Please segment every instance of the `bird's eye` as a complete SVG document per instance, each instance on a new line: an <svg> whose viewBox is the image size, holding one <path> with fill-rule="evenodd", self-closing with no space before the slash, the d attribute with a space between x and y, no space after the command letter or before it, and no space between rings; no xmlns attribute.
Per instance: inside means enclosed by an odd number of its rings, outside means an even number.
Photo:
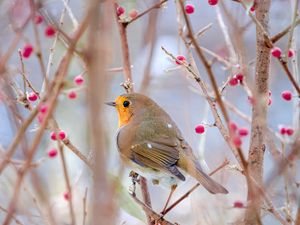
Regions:
<svg viewBox="0 0 300 225"><path fill-rule="evenodd" d="M128 101L124 101L123 104L124 107L128 107L130 104L130 102Z"/></svg>

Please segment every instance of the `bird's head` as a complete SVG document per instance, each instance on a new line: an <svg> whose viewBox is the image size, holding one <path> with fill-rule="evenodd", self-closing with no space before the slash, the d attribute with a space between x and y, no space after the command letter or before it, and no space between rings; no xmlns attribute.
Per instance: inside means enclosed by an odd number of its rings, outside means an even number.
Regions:
<svg viewBox="0 0 300 225"><path fill-rule="evenodd" d="M150 112L152 111L153 107L151 106L156 106L155 102L149 98L144 95L136 93L131 93L129 94L125 94L118 96L114 102L108 102L106 103L107 105L115 107L118 113L119 123L119 127L120 127L127 124L132 120L134 116L145 115Z"/></svg>

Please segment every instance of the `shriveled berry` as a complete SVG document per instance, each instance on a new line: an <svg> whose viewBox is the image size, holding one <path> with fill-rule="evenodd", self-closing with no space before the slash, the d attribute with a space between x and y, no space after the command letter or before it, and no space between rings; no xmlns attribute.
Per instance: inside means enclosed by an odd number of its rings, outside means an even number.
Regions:
<svg viewBox="0 0 300 225"><path fill-rule="evenodd" d="M290 128L286 128L286 133L288 136L292 136L294 132L294 129Z"/></svg>
<svg viewBox="0 0 300 225"><path fill-rule="evenodd" d="M289 101L292 99L292 93L289 91L283 91L281 94L281 96L284 100Z"/></svg>
<svg viewBox="0 0 300 225"><path fill-rule="evenodd" d="M240 136L247 136L249 132L247 128L243 127L239 128L238 132Z"/></svg>
<svg viewBox="0 0 300 225"><path fill-rule="evenodd" d="M272 103L272 98L269 98L268 101L268 105L269 107Z"/></svg>
<svg viewBox="0 0 300 225"><path fill-rule="evenodd" d="M210 5L214 5L218 4L218 0L208 0L208 4Z"/></svg>
<svg viewBox="0 0 300 225"><path fill-rule="evenodd" d="M48 105L46 104L41 104L39 107L39 109L40 113L45 114L46 114L46 113L48 110Z"/></svg>
<svg viewBox="0 0 300 225"><path fill-rule="evenodd" d="M63 198L67 201L70 200L70 194L67 192L65 192L63 196L65 197Z"/></svg>
<svg viewBox="0 0 300 225"><path fill-rule="evenodd" d="M252 96L248 96L248 101L252 106L255 102L255 101L253 97Z"/></svg>
<svg viewBox="0 0 300 225"><path fill-rule="evenodd" d="M125 13L125 8L121 7L123 6L118 6L117 9L117 16L120 16Z"/></svg>
<svg viewBox="0 0 300 225"><path fill-rule="evenodd" d="M196 133L201 134L205 132L205 128L204 125L200 124L201 125L197 125L195 128L195 131Z"/></svg>
<svg viewBox="0 0 300 225"><path fill-rule="evenodd" d="M235 201L233 205L234 208L244 208L244 206L243 202L239 201Z"/></svg>
<svg viewBox="0 0 300 225"><path fill-rule="evenodd" d="M55 35L56 31L54 27L50 25L48 25L45 29L45 36L48 37L53 37Z"/></svg>
<svg viewBox="0 0 300 225"><path fill-rule="evenodd" d="M190 4L186 4L185 7L185 11L187 14L191 14L194 13L195 9L194 5Z"/></svg>
<svg viewBox="0 0 300 225"><path fill-rule="evenodd" d="M229 128L231 132L235 132L236 131L238 127L236 123L232 121L230 121L229 124Z"/></svg>
<svg viewBox="0 0 300 225"><path fill-rule="evenodd" d="M242 141L240 137L238 136L234 136L232 139L232 143L233 143L235 147L240 147L242 145Z"/></svg>
<svg viewBox="0 0 300 225"><path fill-rule="evenodd" d="M185 62L186 58L182 55L178 55L176 58L176 63L177 65L181 65L184 60Z"/></svg>
<svg viewBox="0 0 300 225"><path fill-rule="evenodd" d="M51 158L52 158L56 157L58 152L57 151L54 147L52 150L51 148L48 152L48 156Z"/></svg>
<svg viewBox="0 0 300 225"><path fill-rule="evenodd" d="M62 129L60 132L59 130L58 136L60 140L64 140L66 138L66 134Z"/></svg>
<svg viewBox="0 0 300 225"><path fill-rule="evenodd" d="M57 137L55 132L51 132L50 135L51 140L55 140L53 141L57 140Z"/></svg>
<svg viewBox="0 0 300 225"><path fill-rule="evenodd" d="M28 94L27 98L28 100L33 102L37 100L38 99L38 95L36 93L32 92Z"/></svg>
<svg viewBox="0 0 300 225"><path fill-rule="evenodd" d="M74 78L74 83L79 86L80 84L81 86L84 82L84 77L83 79L82 75L79 75Z"/></svg>
<svg viewBox="0 0 300 225"><path fill-rule="evenodd" d="M280 48L278 47L274 47L273 49L272 47L271 53L273 57L277 58L281 57L282 52Z"/></svg>
<svg viewBox="0 0 300 225"><path fill-rule="evenodd" d="M68 94L68 98L71 99L76 99L77 95L78 94L74 91L70 91Z"/></svg>
<svg viewBox="0 0 300 225"><path fill-rule="evenodd" d="M29 58L33 51L33 46L31 44L27 44L23 47L22 52L22 56L25 58Z"/></svg>
<svg viewBox="0 0 300 225"><path fill-rule="evenodd" d="M41 24L43 21L43 17L42 16L38 14L38 15L35 16L34 20L35 24Z"/></svg>
<svg viewBox="0 0 300 225"><path fill-rule="evenodd" d="M236 86L238 83L238 78L237 80L236 76L232 77L229 81L229 85L232 86Z"/></svg>
<svg viewBox="0 0 300 225"><path fill-rule="evenodd" d="M289 49L288 52L288 57L290 58L294 56L295 54L294 50L293 49Z"/></svg>
<svg viewBox="0 0 300 225"><path fill-rule="evenodd" d="M133 19L137 17L138 13L139 12L135 9L132 9L129 13L130 18Z"/></svg>

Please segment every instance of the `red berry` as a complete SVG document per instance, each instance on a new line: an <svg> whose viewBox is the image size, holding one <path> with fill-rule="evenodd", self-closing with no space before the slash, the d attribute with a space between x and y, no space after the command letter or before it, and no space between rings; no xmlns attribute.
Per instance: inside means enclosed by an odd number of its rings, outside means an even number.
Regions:
<svg viewBox="0 0 300 225"><path fill-rule="evenodd" d="M129 15L131 18L132 19L136 18L138 14L138 11L136 9L132 9L129 13Z"/></svg>
<svg viewBox="0 0 300 225"><path fill-rule="evenodd" d="M294 132L295 131L291 128L286 128L286 133L288 136L292 136Z"/></svg>
<svg viewBox="0 0 300 225"><path fill-rule="evenodd" d="M82 85L84 82L84 77L83 79L82 75L79 75L74 78L74 83L77 85Z"/></svg>
<svg viewBox="0 0 300 225"><path fill-rule="evenodd" d="M239 129L238 132L240 136L247 136L249 132L247 128L243 127Z"/></svg>
<svg viewBox="0 0 300 225"><path fill-rule="evenodd" d="M236 208L244 208L244 204L240 201L236 201L235 200L234 205L233 207Z"/></svg>
<svg viewBox="0 0 300 225"><path fill-rule="evenodd" d="M255 101L253 97L252 96L248 96L248 101L252 106L255 102Z"/></svg>
<svg viewBox="0 0 300 225"><path fill-rule="evenodd" d="M236 76L232 77L229 81L229 85L232 86L236 86L238 83L238 78L237 80Z"/></svg>
<svg viewBox="0 0 300 225"><path fill-rule="evenodd" d="M186 58L184 57L185 56L179 55L175 58L177 59L176 62L177 65L181 65L184 60L185 62Z"/></svg>
<svg viewBox="0 0 300 225"><path fill-rule="evenodd" d="M292 99L292 93L289 91L283 91L281 94L281 96L284 100L289 101Z"/></svg>
<svg viewBox="0 0 300 225"><path fill-rule="evenodd" d="M185 6L185 10L187 14L191 14L194 13L195 8L194 5L190 4L188 4Z"/></svg>
<svg viewBox="0 0 300 225"><path fill-rule="evenodd" d="M34 20L35 24L41 24L43 21L43 17L40 15L36 15Z"/></svg>
<svg viewBox="0 0 300 225"><path fill-rule="evenodd" d="M287 129L285 127L281 126L279 130L279 131L281 135L285 135L287 131Z"/></svg>
<svg viewBox="0 0 300 225"><path fill-rule="evenodd" d="M33 51L33 46L30 44L26 44L23 48L22 52L22 56L25 58L29 58Z"/></svg>
<svg viewBox="0 0 300 225"><path fill-rule="evenodd" d="M49 150L48 152L48 156L51 158L53 158L57 156L57 150L53 148L54 149Z"/></svg>
<svg viewBox="0 0 300 225"><path fill-rule="evenodd" d="M278 47L274 47L271 51L272 56L276 58L282 57L281 56L282 52L280 48Z"/></svg>
<svg viewBox="0 0 300 225"><path fill-rule="evenodd" d="M252 12L254 12L256 8L255 5L252 5L250 9L250 12L254 13Z"/></svg>
<svg viewBox="0 0 300 225"><path fill-rule="evenodd" d="M38 95L36 93L32 92L28 94L27 98L28 100L33 102L37 100L38 99Z"/></svg>
<svg viewBox="0 0 300 225"><path fill-rule="evenodd" d="M195 127L195 132L199 134L201 134L205 132L205 127L201 124Z"/></svg>
<svg viewBox="0 0 300 225"><path fill-rule="evenodd" d="M66 134L62 129L60 132L59 130L58 136L60 140L64 140L66 138Z"/></svg>
<svg viewBox="0 0 300 225"><path fill-rule="evenodd" d="M120 6L118 6L117 9L117 16L120 16L125 13L125 8L124 8Z"/></svg>
<svg viewBox="0 0 300 225"><path fill-rule="evenodd" d="M67 202L70 198L70 194L67 192L65 192L64 194L64 198Z"/></svg>
<svg viewBox="0 0 300 225"><path fill-rule="evenodd" d="M233 143L235 147L240 147L242 145L242 141L240 137L238 136L234 136L232 140L232 144Z"/></svg>
<svg viewBox="0 0 300 225"><path fill-rule="evenodd" d="M49 37L53 37L54 36L56 32L55 28L50 25L48 25L45 30L45 36Z"/></svg>
<svg viewBox="0 0 300 225"><path fill-rule="evenodd" d="M229 124L229 128L231 132L235 132L236 131L238 127L236 123L232 121L230 121Z"/></svg>
<svg viewBox="0 0 300 225"><path fill-rule="evenodd" d="M77 97L77 93L74 91L70 91L68 94L69 99L75 99Z"/></svg>
<svg viewBox="0 0 300 225"><path fill-rule="evenodd" d="M50 135L51 140L55 140L53 141L57 140L56 133L55 132L51 132Z"/></svg>
<svg viewBox="0 0 300 225"><path fill-rule="evenodd" d="M216 5L218 2L218 0L208 0L209 5Z"/></svg>
<svg viewBox="0 0 300 225"><path fill-rule="evenodd" d="M235 75L236 79L241 83L243 82L244 76L243 74L239 73Z"/></svg>
<svg viewBox="0 0 300 225"><path fill-rule="evenodd" d="M288 52L288 57L290 57L290 58L294 56L295 54L294 50L293 49L289 49Z"/></svg>

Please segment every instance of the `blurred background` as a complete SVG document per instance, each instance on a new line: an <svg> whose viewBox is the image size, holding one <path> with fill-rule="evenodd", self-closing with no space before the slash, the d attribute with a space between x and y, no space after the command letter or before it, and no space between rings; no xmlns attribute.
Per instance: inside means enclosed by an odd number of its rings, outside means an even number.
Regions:
<svg viewBox="0 0 300 225"><path fill-rule="evenodd" d="M166 216L166 219L182 224L232 224L244 214L244 209L233 207L235 202L247 203L247 189L244 176L232 167L238 163L217 128L213 126L214 120L209 107L198 86L183 67L176 65L161 49L161 45L174 55L188 55L178 33L178 15L175 1L168 1L159 9L155 9L128 26L127 30L134 87L136 91L144 93L152 98L169 113L180 129L184 137L193 148L194 152L202 163L207 172L217 168L226 158L230 160L231 168L226 168L212 177L230 190L228 195L211 195L201 186ZM212 7L206 1L194 0L185 2L194 5L196 11L190 16L195 33L211 23L210 28L198 38L200 45L236 64L227 69L222 62L214 60L213 69L220 88L229 77L243 70L250 87L254 78L256 49L256 35L255 26L240 5L233 1L222 1L216 6ZM88 125L87 101L85 84L79 88L74 86L73 79L86 71L80 58L74 57L69 69L64 92L60 96L54 115L60 127L72 142L87 158L92 150L89 144L90 131ZM104 111L105 121L104 125L109 176L118 180L118 193L116 200L118 211L116 224L145 224L145 217L143 212L127 193L131 185L131 180L128 176L130 168L123 169L115 142L115 136L118 128L117 113L113 108L107 107ZM70 224L68 202L65 196L66 190L61 163L58 158L49 158L47 152L56 145L50 138L50 132L46 131L34 159L39 164L35 169L41 179L41 183L50 201L50 205L58 224ZM277 61L272 58L270 87L272 101L268 113L268 125L278 136L278 125L283 125L297 128L299 121L297 110L298 101L290 102L285 101L279 96L283 90L294 90ZM1 0L0 5L0 55L5 53L16 35L15 27L19 26L30 13L28 0ZM82 221L83 213L83 199L87 190L87 201L90 201L92 174L82 161L66 148L65 154L71 183L75 214L77 221ZM31 178L27 176L23 185L15 216L23 224L46 224L43 218L43 205L39 205L32 187ZM113 22L111 61L107 74L109 81L108 91L106 95L107 101L111 101L125 91L119 84L125 81L122 71L110 71L109 69L122 67L120 39L116 23ZM273 0L270 12L270 31L271 37L286 28L291 22L292 6L289 0ZM0 145L3 150L8 148L17 132L5 98L5 89L3 84L0 90ZM8 61L6 69L10 72L11 79L22 88L21 65L17 49L22 49L26 43L34 43L34 28L32 23L28 23L15 50ZM275 208L285 215L285 210L290 209L292 216L295 212L296 198L299 192L294 183L290 182L290 193L293 197L287 209L283 178L279 178L269 193ZM0 221L4 218L6 208L12 196L17 175L14 166L8 166L0 176ZM248 100L248 95L241 85L226 87L223 93L225 99L250 118L252 108ZM80 23L86 13L87 1L70 0L68 4L73 14L73 20L67 12L61 29L68 35L72 35L76 28L75 20ZM66 0L40 1L40 13L58 25ZM42 87L43 79L37 57L33 56L24 59L25 70L32 85L39 91ZM149 182L149 186L153 209L160 213L170 191ZM157 2L150 0L124 0L117 3L126 9L124 16L128 17L131 10L142 12ZM55 47L52 67L49 76L53 77L59 62L66 49L60 38ZM218 14L225 24L236 53L236 59L229 59L229 52L218 18ZM265 155L264 175L266 179L276 167L274 158L267 147ZM41 37L41 44L41 49L46 65L55 38ZM178 198L197 182L192 178L188 178L187 182L179 186L175 193L173 200ZM241 127L247 127L250 131L250 124L235 113L230 111L230 118ZM36 119L26 133L27 141L31 142L39 124ZM195 55L196 64L202 79L209 83L204 67ZM263 218L264 224L279 224L270 213L265 213ZM243 138L242 149L246 157L249 147L249 135ZM197 134L194 129L198 124L207 124L205 134ZM285 51L288 37L283 37L276 45ZM37 28L42 36L49 21L45 19ZM24 156L20 146L13 158L22 161ZM18 109L25 119L30 113L19 104ZM86 35L78 42L78 48L84 48L87 42ZM246 27L244 32L238 32L232 25L232 20L241 27ZM283 137L283 142L287 144L284 150L289 151L288 144L293 137ZM73 89L77 94L76 99L69 99L68 94ZM297 58L299 40L295 40L296 56L293 60L297 63ZM299 176L296 172L299 168L298 162L294 168L295 179L299 181ZM280 143L276 137L275 144L281 149ZM209 60L214 58L207 54ZM300 33L295 29L296 36ZM145 76L149 77L143 82Z"/></svg>

